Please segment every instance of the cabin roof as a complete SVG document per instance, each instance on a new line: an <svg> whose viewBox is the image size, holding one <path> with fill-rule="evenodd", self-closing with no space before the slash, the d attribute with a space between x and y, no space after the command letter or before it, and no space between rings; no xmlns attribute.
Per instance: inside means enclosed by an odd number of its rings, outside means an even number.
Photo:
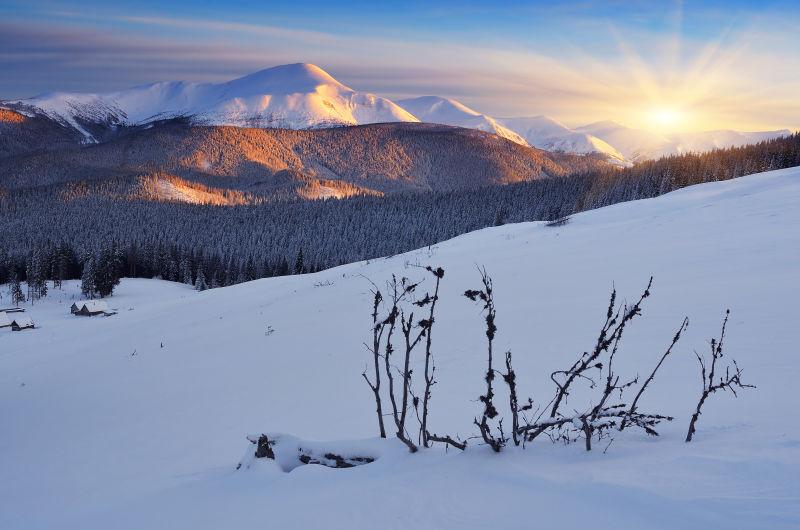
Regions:
<svg viewBox="0 0 800 530"><path fill-rule="evenodd" d="M29 316L21 315L15 317L11 319L11 324L15 324L19 327L29 327L34 325L32 320Z"/></svg>
<svg viewBox="0 0 800 530"><path fill-rule="evenodd" d="M97 312L108 311L108 307L107 303L103 300L81 300L83 301L78 301L73 304L79 311L85 307L89 312Z"/></svg>

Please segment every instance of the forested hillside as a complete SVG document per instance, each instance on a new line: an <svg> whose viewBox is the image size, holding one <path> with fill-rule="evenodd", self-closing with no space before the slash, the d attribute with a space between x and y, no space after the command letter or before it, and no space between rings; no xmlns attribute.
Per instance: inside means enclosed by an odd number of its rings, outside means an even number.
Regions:
<svg viewBox="0 0 800 530"><path fill-rule="evenodd" d="M394 123L312 130L260 129L193 126L179 119L148 126L120 129L111 139L95 145L74 144L70 149L55 141L61 137L52 132L53 147L0 158L0 186L11 189L80 181L100 181L121 177L137 177L163 173L222 189L234 189L261 197L276 198L289 196L312 180L341 182L369 192L422 191L444 191L518 182L563 175L605 164L598 156L555 154L516 144L485 132L438 125ZM23 117L23 121L7 125L21 130L31 122ZM7 152L20 146L6 145ZM15 137L13 131L0 137ZM65 130L55 127L60 135Z"/></svg>
<svg viewBox="0 0 800 530"><path fill-rule="evenodd" d="M258 204L239 204L241 196L229 191L229 206L155 202L140 198L120 200L115 193L131 184L123 179L105 181L104 193L86 192L86 182L4 191L0 200L0 284L14 271L23 279L26 269L39 270L51 277L78 278L88 257L112 248L118 259L120 275L162 278L193 283L201 270L209 286L226 285L260 277L304 272L427 246L482 227L511 222L553 219L619 202L652 197L696 183L725 180L752 173L800 165L800 134L750 146L666 158L621 170L612 169L583 172L564 177L469 190L392 194L382 197L361 195L341 200L289 200Z"/></svg>

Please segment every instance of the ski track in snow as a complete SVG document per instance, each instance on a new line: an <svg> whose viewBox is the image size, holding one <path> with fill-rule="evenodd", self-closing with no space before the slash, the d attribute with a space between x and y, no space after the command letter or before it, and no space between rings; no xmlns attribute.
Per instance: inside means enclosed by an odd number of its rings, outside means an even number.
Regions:
<svg viewBox="0 0 800 530"><path fill-rule="evenodd" d="M0 331L0 529L346 528L659 528L787 529L800 527L800 427L797 423L798 344L797 301L800 296L800 167L688 188L654 199L625 203L577 215L557 229L531 222L484 229L422 250L302 276L269 279L198 293L183 285L155 280L125 279L109 302L120 314L106 318L71 317L68 310L80 282L70 282L27 310L39 329L23 332ZM677 416L655 439L627 429L604 453L600 444L588 455L579 444L562 448L539 439L526 449L495 455L475 440L465 454L437 449L409 456L396 440L351 442L382 447L378 461L344 471L304 465L287 474L260 460L251 469L234 471L244 451L253 451L245 435L279 431L312 440L360 440L376 436L373 397L360 376L370 359L362 344L370 335L370 279L380 284L393 274L424 278L416 263L446 268L433 342L437 368L430 421L433 431L472 436L485 364L485 338L479 309L460 294L480 284L476 265L485 266L494 279L498 330L496 351L513 350L520 395L545 404L553 393L549 372L567 366L596 339L613 283L621 298L631 300L655 277L642 317L631 323L615 363L623 377L649 373L686 314L690 327L641 401L641 409ZM713 395L704 408L694 443L682 443L700 388L699 372L693 350L705 353L728 307L732 310L723 362L735 358L756 390ZM568 405L585 403L576 391ZM0 304L9 305L5 287Z"/></svg>

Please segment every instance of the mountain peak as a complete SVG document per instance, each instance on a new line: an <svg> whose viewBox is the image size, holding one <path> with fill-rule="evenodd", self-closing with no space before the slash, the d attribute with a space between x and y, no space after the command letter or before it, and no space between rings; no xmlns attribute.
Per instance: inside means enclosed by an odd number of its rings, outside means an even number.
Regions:
<svg viewBox="0 0 800 530"><path fill-rule="evenodd" d="M245 87L271 93L289 93L314 92L318 86L328 86L349 91L353 90L341 83L319 66L309 63L295 63L263 69L233 80L224 84L241 89Z"/></svg>
<svg viewBox="0 0 800 530"><path fill-rule="evenodd" d="M430 114L435 113L439 114L448 113L456 113L461 115L476 116L481 116L482 114L460 102L451 98L440 96L427 95L414 98L404 99L397 103L414 114Z"/></svg>
<svg viewBox="0 0 800 530"><path fill-rule="evenodd" d="M607 130L616 129L627 129L627 127L618 122L611 120L603 120L595 122L577 128L577 130L598 130L609 129Z"/></svg>
<svg viewBox="0 0 800 530"><path fill-rule="evenodd" d="M426 122L477 129L492 133L522 145L528 145L524 138L513 131L500 124L493 117L482 114L454 99L438 96L423 96L397 101L401 107L422 121Z"/></svg>

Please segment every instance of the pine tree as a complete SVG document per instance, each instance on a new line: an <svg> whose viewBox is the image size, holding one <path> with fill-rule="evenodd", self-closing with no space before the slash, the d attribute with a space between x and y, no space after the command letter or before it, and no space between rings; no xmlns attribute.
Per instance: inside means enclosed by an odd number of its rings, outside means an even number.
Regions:
<svg viewBox="0 0 800 530"><path fill-rule="evenodd" d="M84 262L81 280L81 291L84 297L92 299L96 296L95 279L95 261L94 257L88 257Z"/></svg>
<svg viewBox="0 0 800 530"><path fill-rule="evenodd" d="M56 289L56 288L61 289L62 285L63 277L61 271L61 263L62 259L61 252L61 248L56 249L52 260L51 267L51 278L53 282L53 288Z"/></svg>
<svg viewBox="0 0 800 530"><path fill-rule="evenodd" d="M193 279L192 275L191 266L188 258L185 254L181 259L180 266L181 274L182 278L181 279L184 284L191 285L193 284Z"/></svg>
<svg viewBox="0 0 800 530"><path fill-rule="evenodd" d="M19 308L19 304L26 301L26 298L21 286L16 270L13 271L10 281L9 293L14 304Z"/></svg>
<svg viewBox="0 0 800 530"><path fill-rule="evenodd" d="M198 268L197 277L195 283L195 289L198 291L203 291L208 289L208 284L207 286L205 275L202 268Z"/></svg>
<svg viewBox="0 0 800 530"><path fill-rule="evenodd" d="M250 281L254 280L258 277L254 260L253 260L252 255L248 260L245 269L245 280Z"/></svg>
<svg viewBox="0 0 800 530"><path fill-rule="evenodd" d="M47 292L47 274L42 250L37 248L30 254L26 263L26 279L28 291L28 299L32 302L46 296Z"/></svg>
<svg viewBox="0 0 800 530"><path fill-rule="evenodd" d="M301 248L298 252L295 262L293 273L296 274L301 274L305 271L304 264L303 253Z"/></svg>
<svg viewBox="0 0 800 530"><path fill-rule="evenodd" d="M100 297L106 297L112 295L115 286L119 284L120 280L119 274L120 266L120 256L113 247L104 249L100 254L94 265L94 289Z"/></svg>
<svg viewBox="0 0 800 530"><path fill-rule="evenodd" d="M501 226L505 224L506 222L507 212L503 209L501 208L497 210L493 224L495 226Z"/></svg>
<svg viewBox="0 0 800 530"><path fill-rule="evenodd" d="M289 266L287 261L284 256L284 258L282 258L280 264L276 270L275 276L284 276L289 274Z"/></svg>

